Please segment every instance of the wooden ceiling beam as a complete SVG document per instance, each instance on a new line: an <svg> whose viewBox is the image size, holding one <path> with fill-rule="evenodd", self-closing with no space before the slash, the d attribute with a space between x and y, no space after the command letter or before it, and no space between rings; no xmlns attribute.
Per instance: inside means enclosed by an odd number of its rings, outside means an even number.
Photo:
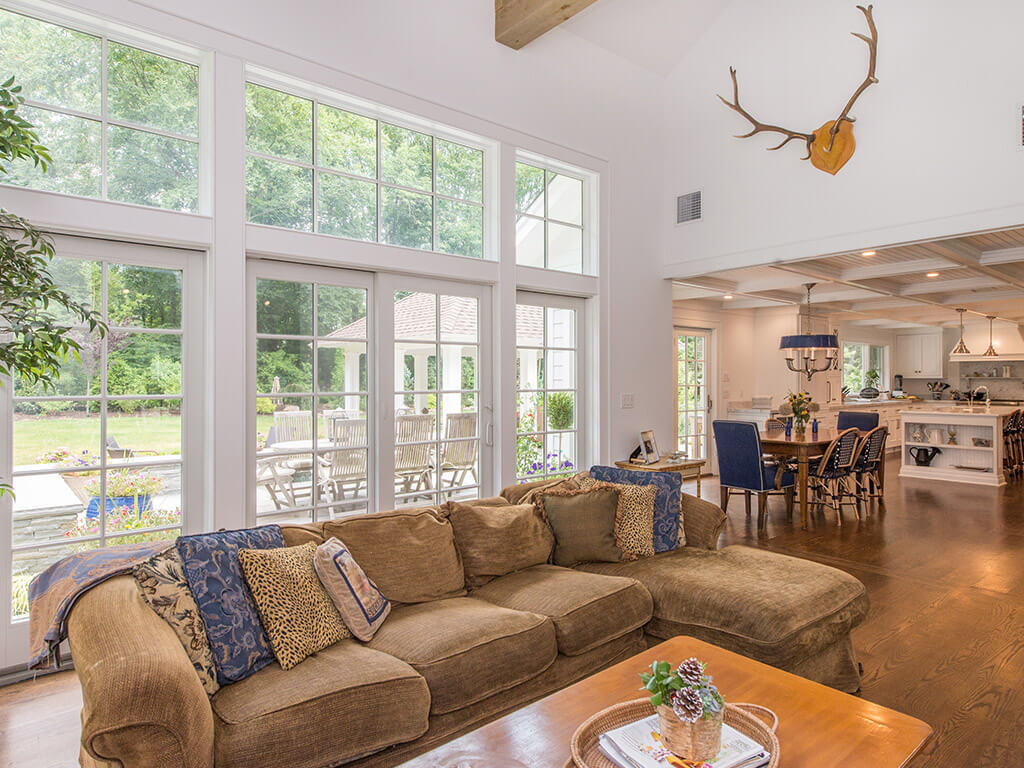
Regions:
<svg viewBox="0 0 1024 768"><path fill-rule="evenodd" d="M592 4L596 0L495 0L495 40L511 48L518 50L573 16Z"/></svg>

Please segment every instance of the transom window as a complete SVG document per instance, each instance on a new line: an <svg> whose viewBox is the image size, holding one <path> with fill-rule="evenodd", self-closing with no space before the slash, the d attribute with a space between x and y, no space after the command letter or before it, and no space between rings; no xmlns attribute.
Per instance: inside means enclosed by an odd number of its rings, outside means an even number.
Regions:
<svg viewBox="0 0 1024 768"><path fill-rule="evenodd" d="M843 342L843 385L855 393L866 387L871 386L879 389L883 388L882 383L889 381L887 366L887 346L855 342Z"/></svg>
<svg viewBox="0 0 1024 768"><path fill-rule="evenodd" d="M247 210L249 222L328 234L353 239L478 258L484 257L484 154L483 150L341 109L315 99L304 98L250 82L246 87L247 131Z"/></svg>
<svg viewBox="0 0 1024 768"><path fill-rule="evenodd" d="M522 482L574 474L580 469L578 415L580 411L579 370L581 358L578 308L571 306L547 305L542 297L534 303L522 296L516 306L517 382L516 476Z"/></svg>
<svg viewBox="0 0 1024 768"><path fill-rule="evenodd" d="M519 265L546 268L575 273L584 272L584 181L580 178L521 162L516 164L516 260Z"/></svg>
<svg viewBox="0 0 1024 768"><path fill-rule="evenodd" d="M13 163L3 182L37 189L197 213L199 206L199 67L101 36L96 36L0 8L0 72L15 74L26 103L17 112L35 127L41 143L51 151L53 163L46 173L27 162Z"/></svg>

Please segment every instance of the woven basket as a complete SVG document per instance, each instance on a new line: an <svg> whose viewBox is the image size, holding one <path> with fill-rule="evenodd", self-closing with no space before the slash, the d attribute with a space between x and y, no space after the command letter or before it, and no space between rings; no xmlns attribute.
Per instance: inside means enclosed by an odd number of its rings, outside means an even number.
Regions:
<svg viewBox="0 0 1024 768"><path fill-rule="evenodd" d="M650 716L656 712L649 699L639 699L610 707L592 716L577 729L571 740L571 756L564 768L619 768L608 758L598 749L598 736L607 731ZM735 704L727 703L724 712L724 722L760 744L772 755L767 768L777 768L779 764L780 748L775 733L779 720L771 710L758 705L742 703Z"/></svg>
<svg viewBox="0 0 1024 768"><path fill-rule="evenodd" d="M659 728L662 744L677 756L695 762L705 762L713 760L721 750L721 735L724 716L723 711L710 718L700 718L694 723L683 722L670 706L662 705L655 708L659 718Z"/></svg>

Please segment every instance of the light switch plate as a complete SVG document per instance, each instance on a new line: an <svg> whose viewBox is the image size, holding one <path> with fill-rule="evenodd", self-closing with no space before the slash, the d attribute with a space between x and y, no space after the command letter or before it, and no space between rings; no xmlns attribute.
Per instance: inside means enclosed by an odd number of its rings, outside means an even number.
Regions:
<svg viewBox="0 0 1024 768"><path fill-rule="evenodd" d="M634 407L634 393L622 393L620 400L620 407L623 409L630 409Z"/></svg>

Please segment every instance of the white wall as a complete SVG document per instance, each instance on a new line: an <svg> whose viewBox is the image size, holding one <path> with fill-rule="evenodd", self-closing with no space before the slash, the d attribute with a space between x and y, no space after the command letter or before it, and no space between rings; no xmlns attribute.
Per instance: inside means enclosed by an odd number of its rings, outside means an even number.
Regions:
<svg viewBox="0 0 1024 768"><path fill-rule="evenodd" d="M172 5L144 0L72 0L73 7L214 52L218 83L230 82L245 61L394 107L601 172L603 231L600 291L591 303L595 330L600 332L598 389L602 426L599 459L621 458L633 445L638 430L649 427L666 434L672 430L671 293L660 273L660 231L655 218L661 186L659 158L635 149L660 145L660 109L658 91L647 72L579 38L556 30L518 53L493 41L493 5L477 0L416 1L306 0L284 3L269 0L182 0ZM244 192L243 179L223 175L223 168L239 169L238 156L217 160L217 188L214 194L214 233L227 232L214 248L214 260L238 271L239 199L235 185ZM218 439L238 426L239 406L227 393L242 391L245 382L234 380L214 390L214 415L231 412ZM232 316L244 319L241 290L215 288L211 294L224 305L213 309L227 324ZM389 266L416 272L422 263L450 263L445 259L388 253ZM211 484L236 490L238 460L224 457L231 479L216 469ZM344 265L347 243L332 238L324 248L333 263ZM553 274L530 287L559 291L572 282ZM618 409L621 392L634 393L635 409ZM217 369L237 378L243 369L233 360ZM500 278L507 290L518 271L503 266ZM503 413L506 428L515 419Z"/></svg>
<svg viewBox="0 0 1024 768"><path fill-rule="evenodd" d="M664 206L667 212L677 194L703 188L704 221L673 227L666 213L666 274L677 276L1003 226L1019 226L1024 220L1024 152L1019 151L1021 120L1018 106L1024 98L1024 67L1013 66L1024 21L1024 3L1001 0L887 0L874 3L874 13L879 31L878 83L867 90L855 105L857 152L835 177L813 168L796 142L777 152L767 152L772 136L733 139L748 130L748 122L719 102L715 93L731 96L730 64L738 69L741 104L759 119L808 132L836 116L866 73L867 46L849 33L867 31L863 16L849 0L792 0L784 6L752 0L735 0L726 8L665 83L666 123Z"/></svg>

